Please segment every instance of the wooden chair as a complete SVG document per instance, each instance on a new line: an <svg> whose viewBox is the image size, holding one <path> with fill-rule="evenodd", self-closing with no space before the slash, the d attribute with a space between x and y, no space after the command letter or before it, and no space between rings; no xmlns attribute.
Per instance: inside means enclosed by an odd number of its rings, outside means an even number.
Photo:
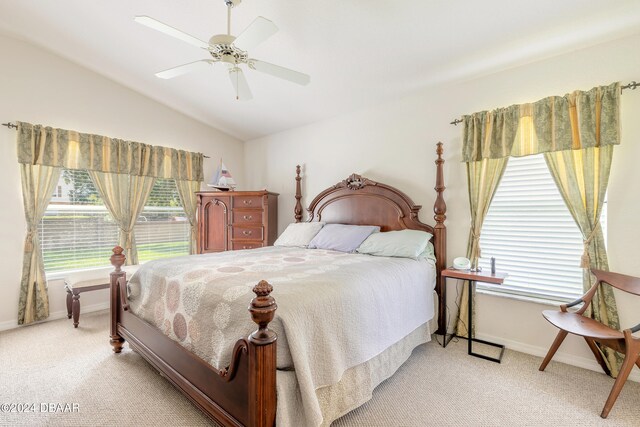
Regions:
<svg viewBox="0 0 640 427"><path fill-rule="evenodd" d="M560 305L560 311L550 310L543 311L543 315L546 319L560 330L539 368L540 372L544 370L567 335L569 333L583 337L600 365L607 374L610 374L602 355L594 343L596 342L609 347L621 353L625 354L625 358L608 398L601 413L602 419L607 417L623 387L634 365L640 366L640 339L631 335L640 330L640 324L620 332L583 315L591 302L599 286L603 282L628 293L640 296L640 278L633 277L611 272L592 269L591 272L596 276L597 280L593 287L581 298L568 304ZM577 312L568 312L567 308L585 303Z"/></svg>

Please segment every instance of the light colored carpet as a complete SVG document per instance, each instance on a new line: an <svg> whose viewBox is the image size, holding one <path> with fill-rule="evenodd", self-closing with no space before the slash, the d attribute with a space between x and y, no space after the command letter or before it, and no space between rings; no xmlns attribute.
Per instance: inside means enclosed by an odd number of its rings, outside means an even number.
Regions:
<svg viewBox="0 0 640 427"><path fill-rule="evenodd" d="M614 381L602 374L554 362L542 373L537 370L541 359L511 351L506 351L502 365L467 356L465 342L451 343L445 350L432 342L417 348L406 364L391 378L378 387L372 400L334 423L335 427L358 426L531 426L553 425L566 426L640 426L640 384L628 382L608 419L601 420L598 415ZM135 353L127 349L120 355L112 354L108 341L108 315L103 312L82 315L79 329L74 330L70 320L60 320L0 333L0 403L36 404L36 413L0 413L0 425L59 425L82 426L122 425L129 426L199 426L211 424L194 406ZM76 404L80 412L64 413L40 413L40 403Z"/></svg>

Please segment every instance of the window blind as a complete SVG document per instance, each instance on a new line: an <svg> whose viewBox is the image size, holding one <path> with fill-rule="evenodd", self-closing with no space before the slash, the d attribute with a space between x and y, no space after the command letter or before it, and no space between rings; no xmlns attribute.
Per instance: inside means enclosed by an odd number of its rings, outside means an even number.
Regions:
<svg viewBox="0 0 640 427"><path fill-rule="evenodd" d="M555 184L542 155L535 155L510 159L485 219L480 239L483 257L479 261L479 265L486 271L490 269L490 258L495 256L497 268L510 274L501 287L485 287L493 291L535 298L565 302L583 295L582 270L579 266L583 248L583 239ZM602 220L606 225L606 204Z"/></svg>
<svg viewBox="0 0 640 427"><path fill-rule="evenodd" d="M157 178L144 208L137 221L134 229L138 253L139 263L155 259L189 254L190 225L181 203L175 181L171 179L165 179Z"/></svg>
<svg viewBox="0 0 640 427"><path fill-rule="evenodd" d="M83 170L68 170L64 169L61 173L59 181L49 205L39 225L39 234L46 273L108 266L113 247L118 244L118 229L103 203L87 172Z"/></svg>

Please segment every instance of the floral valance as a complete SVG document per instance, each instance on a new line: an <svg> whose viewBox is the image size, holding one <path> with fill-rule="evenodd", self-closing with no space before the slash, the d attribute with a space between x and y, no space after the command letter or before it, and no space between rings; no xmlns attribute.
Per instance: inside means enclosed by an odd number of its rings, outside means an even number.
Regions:
<svg viewBox="0 0 640 427"><path fill-rule="evenodd" d="M83 169L109 173L114 173L192 181L203 181L203 154L108 137L18 122L17 138L18 152L18 162L26 164L52 166L73 169Z"/></svg>
<svg viewBox="0 0 640 427"><path fill-rule="evenodd" d="M548 152L604 146L620 143L620 84L617 82L607 86L596 87L588 91L576 91L563 97L552 96L530 104L513 105L509 107L475 113L463 117L464 124L463 135L463 161L468 162L480 161L485 158L495 159L511 156L515 157Z"/></svg>

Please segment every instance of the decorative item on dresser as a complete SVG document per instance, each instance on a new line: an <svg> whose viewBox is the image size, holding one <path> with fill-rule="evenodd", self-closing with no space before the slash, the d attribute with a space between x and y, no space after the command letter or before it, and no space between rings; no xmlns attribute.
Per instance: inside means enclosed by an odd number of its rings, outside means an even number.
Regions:
<svg viewBox="0 0 640 427"><path fill-rule="evenodd" d="M197 193L198 201L198 253L204 253L219 252L228 250L251 249L272 245L277 237L277 200L278 194L265 191L228 191L222 192L210 191Z"/></svg>

